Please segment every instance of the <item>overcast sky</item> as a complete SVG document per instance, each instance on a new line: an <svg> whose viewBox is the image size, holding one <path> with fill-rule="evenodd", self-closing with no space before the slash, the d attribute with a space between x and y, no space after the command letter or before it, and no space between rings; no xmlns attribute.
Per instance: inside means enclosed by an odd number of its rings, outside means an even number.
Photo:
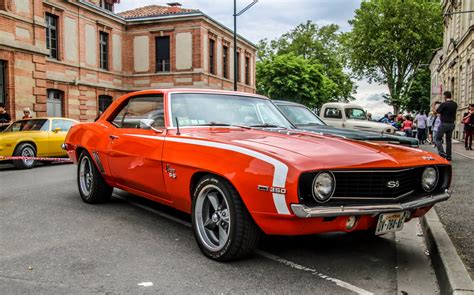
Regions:
<svg viewBox="0 0 474 295"><path fill-rule="evenodd" d="M299 24L311 20L319 25L334 23L338 24L344 32L351 29L347 21L352 18L355 10L360 4L361 0L259 0L259 2L244 14L238 18L238 33L255 43L264 38L273 39L290 30ZM147 0L122 0L115 10L118 12L152 4L164 5L168 2L180 2L184 8L193 8L198 9L230 28L233 28L233 0L227 0ZM382 114L392 110L390 106L383 104L381 95L389 90L384 86L369 83L363 81L358 82L357 102L374 114ZM244 7L253 0L237 0L238 9Z"/></svg>

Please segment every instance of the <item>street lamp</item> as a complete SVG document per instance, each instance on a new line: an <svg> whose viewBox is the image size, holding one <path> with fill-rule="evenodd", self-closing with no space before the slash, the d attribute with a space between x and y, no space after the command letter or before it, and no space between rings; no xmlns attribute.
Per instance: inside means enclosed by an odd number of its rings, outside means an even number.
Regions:
<svg viewBox="0 0 474 295"><path fill-rule="evenodd" d="M258 0L253 0L253 2L249 4L239 12L237 14L237 0L234 0L234 14L233 12L234 20L234 35L233 33L234 41L234 91L237 91L238 67L237 64L237 16L240 16L258 2Z"/></svg>

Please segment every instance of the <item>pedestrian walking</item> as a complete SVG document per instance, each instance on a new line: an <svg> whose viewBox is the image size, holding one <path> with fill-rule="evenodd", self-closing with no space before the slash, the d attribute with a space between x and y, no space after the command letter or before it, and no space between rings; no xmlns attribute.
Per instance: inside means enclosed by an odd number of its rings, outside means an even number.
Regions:
<svg viewBox="0 0 474 295"><path fill-rule="evenodd" d="M452 137L453 131L455 127L455 120L457 108L457 103L452 100L452 95L450 91L446 91L443 93L445 101L437 108L436 112L440 114L440 118L439 118L441 122L438 129L435 140L436 145L439 155L451 161L452 157ZM446 137L446 152L444 149L442 142L443 137Z"/></svg>
<svg viewBox="0 0 474 295"><path fill-rule="evenodd" d="M426 112L422 110L422 111L418 112L420 113L415 117L415 121L417 125L417 137L420 144L424 144L426 139L426 130L428 117L426 116Z"/></svg>
<svg viewBox="0 0 474 295"><path fill-rule="evenodd" d="M413 122L411 120L410 116L406 116L405 119L402 124L402 131L405 132L407 137L412 137L412 130Z"/></svg>
<svg viewBox="0 0 474 295"><path fill-rule="evenodd" d="M6 111L5 104L1 103L0 104L0 131L4 130L11 122L11 117Z"/></svg>
<svg viewBox="0 0 474 295"><path fill-rule="evenodd" d="M433 144L433 124L436 117L434 113L435 112L430 112L428 116L427 124L428 136L428 142L429 144Z"/></svg>
<svg viewBox="0 0 474 295"><path fill-rule="evenodd" d="M465 134L465 149L468 150L472 150L472 140L474 133L474 104L470 104L468 110L468 112L464 113L463 117L463 121Z"/></svg>

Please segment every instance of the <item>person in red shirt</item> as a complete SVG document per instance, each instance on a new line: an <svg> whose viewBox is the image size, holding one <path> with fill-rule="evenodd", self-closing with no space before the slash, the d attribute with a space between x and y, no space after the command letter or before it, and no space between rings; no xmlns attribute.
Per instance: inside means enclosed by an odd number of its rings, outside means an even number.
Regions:
<svg viewBox="0 0 474 295"><path fill-rule="evenodd" d="M406 116L405 119L402 124L402 128L403 132L405 132L408 137L412 137L412 130L413 122L409 116Z"/></svg>

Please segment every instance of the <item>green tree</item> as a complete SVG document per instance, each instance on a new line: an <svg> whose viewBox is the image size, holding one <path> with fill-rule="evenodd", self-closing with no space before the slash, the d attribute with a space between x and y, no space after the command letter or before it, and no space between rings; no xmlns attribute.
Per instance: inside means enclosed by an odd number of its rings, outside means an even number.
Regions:
<svg viewBox="0 0 474 295"><path fill-rule="evenodd" d="M339 27L335 24L319 27L310 21L299 25L294 29L278 38L270 41L266 39L261 40L258 45L257 67L262 69L272 67L271 62L278 61L277 56L284 56L285 59L295 60L297 58L299 65L308 64L313 64L317 68L317 72L320 73L322 83L318 87L323 87L317 93L324 96L313 97L306 103L310 105L319 105L328 101L347 101L353 99L355 86L350 77L344 70L344 64L341 49ZM268 72L261 70L257 72L257 91L262 94L269 95L265 90L269 87L273 88L269 83L269 79L262 75ZM285 72L281 72L282 76L278 79L282 81L286 79Z"/></svg>
<svg viewBox="0 0 474 295"><path fill-rule="evenodd" d="M273 55L257 63L257 76L259 79L257 86L257 92L272 98L277 99L290 100L310 106L320 105L324 98L328 96L334 86L322 73L323 65L315 63L293 53L287 54Z"/></svg>
<svg viewBox="0 0 474 295"><path fill-rule="evenodd" d="M381 83L387 85L389 90L387 102L393 106L396 114L402 106L407 104L408 94L416 73L420 65L427 62L433 50L441 45L443 32L441 4L439 0L368 0L362 2L360 8L355 11L355 18L349 22L352 26L352 31L344 35L343 42L348 58L350 67L355 75L360 78L366 77L371 82Z"/></svg>
<svg viewBox="0 0 474 295"><path fill-rule="evenodd" d="M402 107L403 109L411 111L418 111L422 110L429 111L430 107L431 78L431 74L429 69L425 67L418 70L414 76L412 85L406 95L408 99L406 101Z"/></svg>

